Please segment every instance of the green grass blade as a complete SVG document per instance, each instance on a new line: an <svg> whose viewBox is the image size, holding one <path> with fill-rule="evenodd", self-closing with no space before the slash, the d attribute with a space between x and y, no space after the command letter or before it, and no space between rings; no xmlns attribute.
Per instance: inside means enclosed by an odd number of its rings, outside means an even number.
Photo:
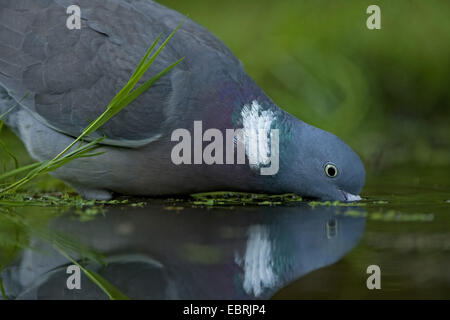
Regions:
<svg viewBox="0 0 450 320"><path fill-rule="evenodd" d="M7 111L0 115L0 120L1 120L10 112L20 104L20 102L21 102L28 97L29 93L26 93L23 97L10 108Z"/></svg>
<svg viewBox="0 0 450 320"><path fill-rule="evenodd" d="M8 148L5 143L1 140L0 141L0 148L13 160L14 164L14 168L17 169L19 167L19 163L17 158Z"/></svg>
<svg viewBox="0 0 450 320"><path fill-rule="evenodd" d="M37 176L46 173L53 171L65 164L71 161L80 157L86 157L90 155L86 153L91 152L98 148L98 143L104 138L100 138L82 146L75 150L65 155L64 157L47 161L39 162L34 168L34 164L27 167L33 167L32 169L26 176L1 190L0 189L0 194L7 191L16 189L28 182ZM6 176L11 176L12 175L11 171L6 174L0 176L0 180ZM20 170L15 170L16 172Z"/></svg>
<svg viewBox="0 0 450 320"><path fill-rule="evenodd" d="M24 166L20 167L14 170L11 170L7 172L0 175L0 181L24 172L28 171L37 167L41 165L43 163L41 162L36 162L38 163L34 163Z"/></svg>
<svg viewBox="0 0 450 320"><path fill-rule="evenodd" d="M173 31L166 39L156 51L148 60L148 61L143 64L142 64L141 68L137 71L135 75L131 77L129 85L133 87L134 87L157 57L163 49L175 34L182 25L184 24L185 20L183 22L176 27Z"/></svg>
<svg viewBox="0 0 450 320"><path fill-rule="evenodd" d="M6 154L14 161L15 168L16 170L19 166L18 160L16 156L9 150L4 142L0 139L0 148L3 149ZM4 123L4 119L3 118L0 122L0 134L3 128Z"/></svg>
<svg viewBox="0 0 450 320"><path fill-rule="evenodd" d="M155 47L159 41L162 35L163 34L159 34L158 36L147 51L146 53L133 73L131 77L132 79L136 74L140 69L141 69L148 57ZM133 86L131 86L129 80L126 85L121 89L111 101L108 105L107 109L123 96L125 96L132 90Z"/></svg>
<svg viewBox="0 0 450 320"><path fill-rule="evenodd" d="M123 104L127 105L134 101L136 99L141 95L147 90L157 81L163 76L171 70L182 61L185 59L181 58L162 71L146 82L127 96L122 102Z"/></svg>
<svg viewBox="0 0 450 320"><path fill-rule="evenodd" d="M7 300L7 298L3 285L2 279L0 276L0 291L2 296L4 300Z"/></svg>
<svg viewBox="0 0 450 320"><path fill-rule="evenodd" d="M133 73L132 77L136 75L137 71L141 69L143 65L148 58L150 54L153 50L161 38L162 36L161 32L158 36L147 51L143 58L141 60L139 64Z"/></svg>
<svg viewBox="0 0 450 320"><path fill-rule="evenodd" d="M71 257L67 254L60 248L56 247L59 252L82 270L88 278L107 294L110 300L131 300L129 298L113 285L96 272L89 270L85 268Z"/></svg>

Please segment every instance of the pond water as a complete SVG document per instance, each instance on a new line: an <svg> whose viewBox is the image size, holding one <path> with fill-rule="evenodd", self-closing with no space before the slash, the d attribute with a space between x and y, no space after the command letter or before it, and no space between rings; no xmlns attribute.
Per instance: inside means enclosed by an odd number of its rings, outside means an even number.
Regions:
<svg viewBox="0 0 450 320"><path fill-rule="evenodd" d="M133 299L333 299L450 298L450 181L448 168L418 168L411 166L383 172L369 178L363 193L364 201L359 205L344 206L333 203L304 202L271 205L237 206L199 206L185 201L153 200L144 204L107 206L103 208L69 209L50 207L2 207L0 218L0 263L3 296L10 299L108 299L108 294L81 272L81 289L69 290L67 286L67 267L77 260L87 269L95 272L125 295ZM372 265L379 266L381 273L381 289L368 290L366 283L368 277L367 268Z"/></svg>

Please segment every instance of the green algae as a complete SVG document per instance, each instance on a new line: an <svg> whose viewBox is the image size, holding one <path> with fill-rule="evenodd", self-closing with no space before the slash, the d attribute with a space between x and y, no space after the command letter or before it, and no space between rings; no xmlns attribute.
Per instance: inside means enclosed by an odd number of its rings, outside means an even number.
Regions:
<svg viewBox="0 0 450 320"><path fill-rule="evenodd" d="M301 203L303 199L295 194L285 194L277 195L261 194L237 192L209 192L207 193L200 193L192 194L190 203L195 206L214 207L244 206L270 206L289 205L293 205Z"/></svg>

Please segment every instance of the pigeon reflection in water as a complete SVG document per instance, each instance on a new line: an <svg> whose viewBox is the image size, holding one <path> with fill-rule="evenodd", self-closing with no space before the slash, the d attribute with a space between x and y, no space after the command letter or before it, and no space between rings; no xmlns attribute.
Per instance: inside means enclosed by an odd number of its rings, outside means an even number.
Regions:
<svg viewBox="0 0 450 320"><path fill-rule="evenodd" d="M124 209L113 208L105 215L88 222L80 222L67 217L59 218L52 222L52 230L66 234L91 247L105 256L108 263L106 267L92 262L86 265L88 269L96 271L132 299L268 299L279 290L307 273L338 261L357 244L365 228L365 218L344 215L347 210L356 210L348 207L311 207L305 205L298 207L276 207L242 208L238 210L220 209L208 210L189 208L179 211L167 211L162 205L143 208ZM8 296L20 299L108 299L107 295L82 273L81 280L81 290L67 290L66 281L70 275L65 271L72 263L47 244L36 238L32 240L34 250L25 250L18 264L5 270L3 275L4 283Z"/></svg>

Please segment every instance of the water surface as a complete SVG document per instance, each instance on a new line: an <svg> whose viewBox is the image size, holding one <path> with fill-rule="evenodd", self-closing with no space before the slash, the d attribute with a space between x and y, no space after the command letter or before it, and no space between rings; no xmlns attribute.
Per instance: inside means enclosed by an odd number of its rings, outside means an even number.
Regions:
<svg viewBox="0 0 450 320"><path fill-rule="evenodd" d="M221 207L195 206L184 201L152 200L142 206L109 206L101 210L81 213L75 209L63 210L56 208L27 207L3 208L0 220L0 265L3 269L1 276L6 297L12 299L108 299L107 295L82 273L81 290L68 290L66 283L68 266L72 264L67 255L99 274L127 296L134 299L254 299L367 298L371 299L412 298L450 298L450 187L446 168L430 169L408 167L384 172L369 178L363 195L365 199L360 206L343 206L330 203L303 202L294 204ZM366 270L369 265L378 265L381 270L381 290L369 290L366 285L367 276Z"/></svg>

